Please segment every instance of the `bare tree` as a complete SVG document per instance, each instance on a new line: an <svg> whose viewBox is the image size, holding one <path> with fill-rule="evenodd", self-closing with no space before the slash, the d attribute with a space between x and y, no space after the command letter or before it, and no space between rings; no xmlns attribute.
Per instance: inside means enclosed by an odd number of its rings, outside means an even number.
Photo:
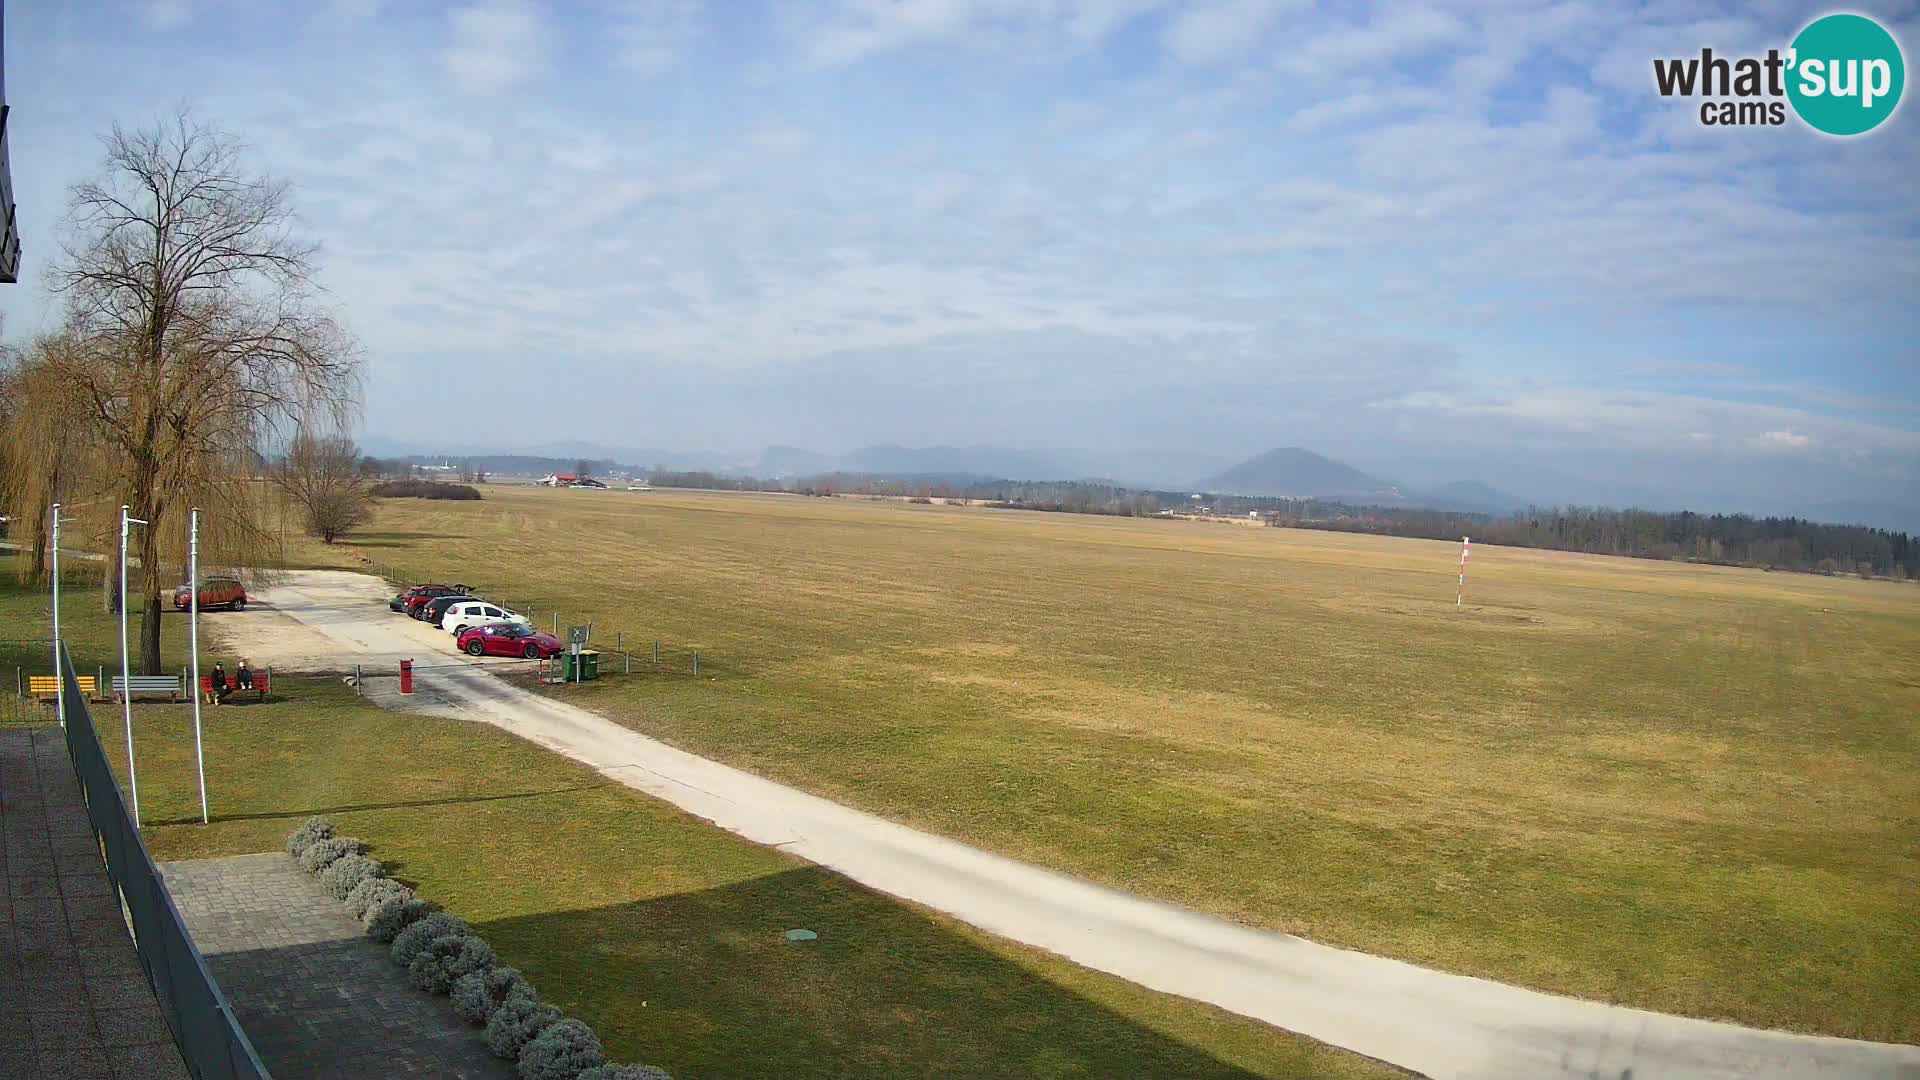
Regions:
<svg viewBox="0 0 1920 1080"><path fill-rule="evenodd" d="M343 436L316 436L302 430L294 439L283 463L274 471L275 482L299 511L307 533L330 545L371 519L373 506L369 476L361 467L360 453L352 440Z"/></svg>
<svg viewBox="0 0 1920 1080"><path fill-rule="evenodd" d="M136 531L143 616L139 664L144 672L159 673L162 564L183 554L185 509L191 504L212 508L201 543L216 560L253 566L270 554L277 542L250 478L258 460L255 449L278 431L303 423L343 428L358 401L358 348L315 299L313 246L297 237L286 184L248 172L241 143L182 114L149 130L110 132L101 175L71 190L62 258L50 276L67 301L67 331L76 344L58 363L113 455L115 484L134 515L151 523Z"/></svg>

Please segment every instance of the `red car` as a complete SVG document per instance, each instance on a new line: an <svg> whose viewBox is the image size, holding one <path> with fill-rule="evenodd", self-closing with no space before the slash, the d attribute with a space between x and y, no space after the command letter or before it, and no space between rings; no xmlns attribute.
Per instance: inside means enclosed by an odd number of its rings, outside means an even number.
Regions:
<svg viewBox="0 0 1920 1080"><path fill-rule="evenodd" d="M565 643L553 635L517 623L493 623L467 629L457 637L457 644L460 649L473 656L493 655L540 659L550 658L566 649Z"/></svg>
<svg viewBox="0 0 1920 1080"><path fill-rule="evenodd" d="M237 579L229 577L209 577L201 580L198 596L198 607L203 610L215 607L225 607L236 611L243 610L248 600L244 587ZM188 586L183 584L175 589L173 596L174 607L179 610L188 610L193 602L192 592Z"/></svg>
<svg viewBox="0 0 1920 1080"><path fill-rule="evenodd" d="M417 586L405 595L405 613L416 619L420 618L420 614L425 605L435 599L445 596L466 595L467 587L463 585L446 585L434 584L430 585Z"/></svg>

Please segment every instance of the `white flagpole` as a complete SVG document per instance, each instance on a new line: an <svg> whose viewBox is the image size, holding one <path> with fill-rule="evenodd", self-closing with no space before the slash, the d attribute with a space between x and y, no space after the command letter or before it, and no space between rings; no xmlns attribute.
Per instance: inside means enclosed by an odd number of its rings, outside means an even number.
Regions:
<svg viewBox="0 0 1920 1080"><path fill-rule="evenodd" d="M204 767L201 716L200 673L198 658L197 616L198 612L198 573L197 569L198 531L198 507L190 510L190 546L188 587L190 591L191 682L190 689L192 696L199 787L203 824L208 823L209 819Z"/></svg>
<svg viewBox="0 0 1920 1080"><path fill-rule="evenodd" d="M129 506L125 503L121 508L120 537L120 637L123 680L121 690L123 709L123 725L125 730L134 823L138 829L140 822L134 752L134 745L130 699L130 666L128 654L127 621L127 550L130 526L134 520L129 515Z"/></svg>
<svg viewBox="0 0 1920 1080"><path fill-rule="evenodd" d="M64 687L64 673L61 663L60 602L60 569L59 564L61 503L55 502L52 506L52 541L51 600L53 668L56 681L57 710L61 726L65 728Z"/></svg>
<svg viewBox="0 0 1920 1080"><path fill-rule="evenodd" d="M1456 610L1460 610L1463 601L1464 589L1464 582L1470 551L1470 537L1463 536L1463 546L1461 557L1456 599Z"/></svg>

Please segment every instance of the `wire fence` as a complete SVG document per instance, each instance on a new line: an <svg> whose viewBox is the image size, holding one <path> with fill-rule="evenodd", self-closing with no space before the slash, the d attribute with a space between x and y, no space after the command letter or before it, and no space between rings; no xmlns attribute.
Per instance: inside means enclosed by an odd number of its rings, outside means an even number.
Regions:
<svg viewBox="0 0 1920 1080"><path fill-rule="evenodd" d="M71 661L62 651L62 677L65 682L65 735L95 836L104 849L106 867L127 911L140 961L190 1072L200 1080L269 1080L269 1075L206 966L130 816L107 760Z"/></svg>
<svg viewBox="0 0 1920 1080"><path fill-rule="evenodd" d="M543 630L567 642L569 627L578 625L586 627L588 648L599 652L599 675L676 674L717 676L726 670L711 653L692 646L664 640L656 635L566 613L555 606L543 605L531 596L516 597L506 588L491 586L484 578L458 581L422 574L417 569L369 559L364 570L388 581L398 592L416 583L437 582L460 585L473 594L527 617L536 629Z"/></svg>

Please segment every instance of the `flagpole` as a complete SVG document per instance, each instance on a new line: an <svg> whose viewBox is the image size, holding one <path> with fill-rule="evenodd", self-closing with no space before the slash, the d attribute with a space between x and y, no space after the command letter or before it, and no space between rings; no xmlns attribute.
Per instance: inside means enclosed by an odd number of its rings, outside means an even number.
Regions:
<svg viewBox="0 0 1920 1080"><path fill-rule="evenodd" d="M59 561L61 504L55 501L52 505L51 540L52 544L51 597L53 668L56 682L57 710L61 726L65 727L64 671L61 665L60 596L60 568Z"/></svg>
<svg viewBox="0 0 1920 1080"><path fill-rule="evenodd" d="M208 806L204 768L201 715L200 672L198 658L198 633L197 628L199 580L197 566L198 544L198 507L190 510L190 542L189 565L191 664L191 676L190 691L192 695L197 766L203 825L209 822Z"/></svg>

